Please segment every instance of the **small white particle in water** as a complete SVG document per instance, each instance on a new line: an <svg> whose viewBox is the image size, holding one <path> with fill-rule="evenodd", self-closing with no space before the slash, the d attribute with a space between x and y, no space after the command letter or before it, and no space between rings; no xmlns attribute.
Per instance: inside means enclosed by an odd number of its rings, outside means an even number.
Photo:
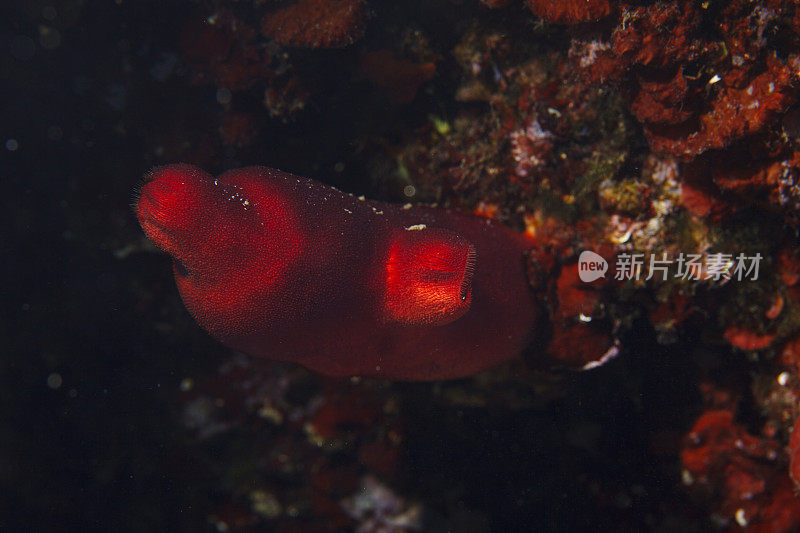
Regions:
<svg viewBox="0 0 800 533"><path fill-rule="evenodd" d="M365 196L361 195L362 196L358 196L357 199L361 201L365 201Z"/></svg>
<svg viewBox="0 0 800 533"><path fill-rule="evenodd" d="M747 520L745 511L743 508L739 508L736 512L735 515L735 519L738 525L742 527L743 527L747 526L749 522Z"/></svg>
<svg viewBox="0 0 800 533"><path fill-rule="evenodd" d="M226 88L221 88L217 90L216 97L217 102L222 105L226 105L230 103L232 99L232 94L230 90Z"/></svg>
<svg viewBox="0 0 800 533"><path fill-rule="evenodd" d="M54 50L61 44L61 37L60 33L57 29L44 25L39 25L39 43L45 50Z"/></svg>
<svg viewBox="0 0 800 533"><path fill-rule="evenodd" d="M42 10L42 16L49 21L53 21L56 18L57 14L56 8L50 5L45 5Z"/></svg>
<svg viewBox="0 0 800 533"><path fill-rule="evenodd" d="M709 81L708 84L711 85L712 85L720 81L721 81L721 77L715 74Z"/></svg>
<svg viewBox="0 0 800 533"><path fill-rule="evenodd" d="M249 201L245 199L246 200L242 200L244 201L242 202L245 207L249 205Z"/></svg>
<svg viewBox="0 0 800 533"><path fill-rule="evenodd" d="M5 144L5 146L8 151L12 151L12 152L17 150L19 146L19 144L17 140L12 138L13 139L8 139Z"/></svg>
<svg viewBox="0 0 800 533"><path fill-rule="evenodd" d="M61 375L57 373L52 373L48 375L46 382L49 388L55 390L61 387L63 383L63 379Z"/></svg>
<svg viewBox="0 0 800 533"><path fill-rule="evenodd" d="M192 378L188 377L183 379L182 379L179 385L179 387L182 392L186 392L190 391L193 387L194 386L194 382Z"/></svg>
<svg viewBox="0 0 800 533"><path fill-rule="evenodd" d="M405 228L406 230L411 231L417 231L426 229L427 226L424 224L417 224Z"/></svg>
<svg viewBox="0 0 800 533"><path fill-rule="evenodd" d="M216 179L214 179L214 182L213 182L215 186L218 186L218 180Z"/></svg>
<svg viewBox="0 0 800 533"><path fill-rule="evenodd" d="M47 130L47 135L48 139L55 141L60 141L63 137L63 131L60 127L56 125L51 125Z"/></svg>
<svg viewBox="0 0 800 533"><path fill-rule="evenodd" d="M588 316L582 313L580 313L578 319L582 322L587 323L592 321L592 317L590 316Z"/></svg>
<svg viewBox="0 0 800 533"><path fill-rule="evenodd" d="M683 484L688 486L693 484L694 482L694 478L691 473L690 471L684 469L681 474L682 482Z"/></svg>
<svg viewBox="0 0 800 533"><path fill-rule="evenodd" d="M789 383L790 376L789 372L783 372L778 375L777 380L779 385L781 386L785 386Z"/></svg>
<svg viewBox="0 0 800 533"><path fill-rule="evenodd" d="M348 210L349 209L344 208L344 211L350 214L352 214L352 211Z"/></svg>
<svg viewBox="0 0 800 533"><path fill-rule="evenodd" d="M412 208L412 204L408 203L407 203L402 206L402 207L403 210L407 210Z"/></svg>

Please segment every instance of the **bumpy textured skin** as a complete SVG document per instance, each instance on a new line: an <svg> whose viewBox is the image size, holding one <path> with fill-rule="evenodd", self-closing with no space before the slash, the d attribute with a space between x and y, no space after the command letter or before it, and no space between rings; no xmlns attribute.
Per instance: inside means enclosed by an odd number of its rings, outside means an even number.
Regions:
<svg viewBox="0 0 800 533"><path fill-rule="evenodd" d="M143 229L156 244L174 257L176 282L186 306L201 326L229 347L251 355L296 362L321 373L336 376L372 376L402 380L432 380L468 376L519 354L528 343L539 312L525 277L524 252L532 245L521 235L487 220L438 208L402 206L362 200L314 181L264 167L242 168L214 177L191 165L174 165L155 169L145 179L135 210Z"/></svg>

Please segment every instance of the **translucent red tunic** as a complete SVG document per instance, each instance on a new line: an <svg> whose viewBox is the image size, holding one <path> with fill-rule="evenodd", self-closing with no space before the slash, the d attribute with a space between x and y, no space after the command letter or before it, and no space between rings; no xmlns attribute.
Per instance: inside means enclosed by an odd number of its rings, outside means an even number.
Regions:
<svg viewBox="0 0 800 533"><path fill-rule="evenodd" d="M176 282L186 306L201 326L229 347L256 356L296 362L321 373L337 376L372 376L404 380L428 380L464 377L518 355L529 342L538 311L526 279L524 252L532 246L523 236L485 219L437 208L404 206L361 200L318 182L260 166L229 171L216 178L191 165L174 165L155 169L146 178L135 208L139 221L149 238L174 258Z"/></svg>

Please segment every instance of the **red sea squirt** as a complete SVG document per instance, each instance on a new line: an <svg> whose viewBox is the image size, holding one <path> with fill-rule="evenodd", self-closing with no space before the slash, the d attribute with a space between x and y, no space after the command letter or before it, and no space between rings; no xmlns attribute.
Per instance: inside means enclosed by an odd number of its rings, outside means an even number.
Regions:
<svg viewBox="0 0 800 533"><path fill-rule="evenodd" d="M229 171L215 178L195 166L179 164L158 168L147 175L135 208L139 222L150 239L173 257L176 283L187 308L199 324L227 346L251 355L297 362L313 370L333 376L362 375L404 380L436 380L467 376L518 355L529 342L539 311L525 275L525 251L533 247L527 238L489 220L433 207L395 205L363 200L314 181L261 166Z"/></svg>

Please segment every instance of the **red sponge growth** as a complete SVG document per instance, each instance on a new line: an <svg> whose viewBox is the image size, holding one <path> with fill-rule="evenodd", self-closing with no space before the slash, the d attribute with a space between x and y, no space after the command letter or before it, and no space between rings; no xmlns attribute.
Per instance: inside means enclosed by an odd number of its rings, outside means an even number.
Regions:
<svg viewBox="0 0 800 533"><path fill-rule="evenodd" d="M264 16L262 23L262 33L284 45L311 48L337 48L347 46L363 35L366 16L366 4L361 0L299 0Z"/></svg>
<svg viewBox="0 0 800 533"><path fill-rule="evenodd" d="M609 0L565 0L561 1L539 0L526 0L526 4L534 14L555 23L564 23L568 24L594 20L605 17L611 13L614 4Z"/></svg>

